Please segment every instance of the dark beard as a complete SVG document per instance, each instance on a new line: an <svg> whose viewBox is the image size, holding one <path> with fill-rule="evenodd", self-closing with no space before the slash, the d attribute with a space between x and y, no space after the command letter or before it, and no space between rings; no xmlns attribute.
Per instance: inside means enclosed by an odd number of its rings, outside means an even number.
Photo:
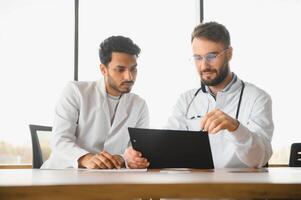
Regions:
<svg viewBox="0 0 301 200"><path fill-rule="evenodd" d="M225 63L223 67L219 70L218 76L215 79L211 80L201 80L201 82L208 86L215 86L223 82L226 78L229 73L229 64L227 63Z"/></svg>
<svg viewBox="0 0 301 200"><path fill-rule="evenodd" d="M109 73L108 74L108 82L111 88L118 92L122 94L127 93L129 93L131 91L131 87L127 88L129 89L124 90L120 90L120 89L117 84ZM130 83L134 84L134 81L130 81L126 82L123 83Z"/></svg>

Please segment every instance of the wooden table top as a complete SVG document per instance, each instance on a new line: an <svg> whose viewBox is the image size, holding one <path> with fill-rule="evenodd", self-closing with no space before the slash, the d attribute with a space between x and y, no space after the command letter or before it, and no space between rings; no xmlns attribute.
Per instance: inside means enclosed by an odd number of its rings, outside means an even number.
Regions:
<svg viewBox="0 0 301 200"><path fill-rule="evenodd" d="M246 169L232 169L198 170L166 169L159 170L137 171L128 171L118 172L95 170L77 170L73 169L61 170L18 169L9 170L7 169L0 170L0 199L28 199L61 199L114 199L151 198L240 198L301 198L301 168L278 167L280 168Z"/></svg>

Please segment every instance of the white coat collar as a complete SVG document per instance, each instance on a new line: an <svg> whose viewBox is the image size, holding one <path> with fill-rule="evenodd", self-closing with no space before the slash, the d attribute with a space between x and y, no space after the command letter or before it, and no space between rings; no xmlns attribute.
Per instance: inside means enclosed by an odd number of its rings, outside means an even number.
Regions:
<svg viewBox="0 0 301 200"><path fill-rule="evenodd" d="M242 80L238 78L238 76L237 75L233 73L233 78L231 82L221 91L224 93L230 93L237 92L241 92L242 82Z"/></svg>
<svg viewBox="0 0 301 200"><path fill-rule="evenodd" d="M98 85L99 87L98 88L103 98L104 97L106 100L106 96L107 92L106 91L105 80L106 79L102 78L98 81Z"/></svg>
<svg viewBox="0 0 301 200"><path fill-rule="evenodd" d="M104 113L106 117L106 121L110 124L111 128L111 130L115 129L121 123L126 119L128 115L127 108L128 107L130 98L129 99L129 94L123 94L118 105L118 107L116 111L115 118L113 123L111 126L110 119L110 115L109 110L107 93L106 89L105 82L104 78L102 78L97 82L99 82L98 87L103 100L102 107L104 111Z"/></svg>

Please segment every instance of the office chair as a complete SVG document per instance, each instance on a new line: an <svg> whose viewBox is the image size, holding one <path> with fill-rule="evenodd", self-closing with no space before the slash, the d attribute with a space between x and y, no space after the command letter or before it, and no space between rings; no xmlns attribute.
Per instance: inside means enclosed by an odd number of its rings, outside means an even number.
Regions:
<svg viewBox="0 0 301 200"><path fill-rule="evenodd" d="M32 143L32 149L33 157L32 164L32 168L40 168L44 161L47 160L51 152L49 142L51 134L50 134L52 130L52 127L46 126L34 125L30 124L29 126L31 135Z"/></svg>
<svg viewBox="0 0 301 200"><path fill-rule="evenodd" d="M291 146L290 156L289 163L289 167L301 167L301 143L293 143Z"/></svg>

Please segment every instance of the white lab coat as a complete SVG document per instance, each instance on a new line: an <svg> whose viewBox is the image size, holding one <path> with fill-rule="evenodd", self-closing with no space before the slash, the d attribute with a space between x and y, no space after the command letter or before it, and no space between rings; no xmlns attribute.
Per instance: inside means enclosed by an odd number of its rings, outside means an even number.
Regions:
<svg viewBox="0 0 301 200"><path fill-rule="evenodd" d="M91 82L70 82L64 90L55 110L55 115L53 127L53 137L51 142L52 152L49 159L43 164L42 168L78 168L78 159L82 156L88 153L97 153L104 150L112 154L117 154L122 155L130 143L128 131L128 127L148 128L149 124L149 112L145 101L138 96L132 93L123 94L120 100L112 127L110 121L110 117L104 78L99 81Z"/></svg>
<svg viewBox="0 0 301 200"><path fill-rule="evenodd" d="M238 119L240 124L237 130L231 133L226 130L221 131L216 134L209 134L210 141L213 160L215 168L248 167L260 167L266 164L272 155L271 141L274 128L272 117L272 104L271 97L264 91L249 83L245 83L245 87L243 95ZM201 118L191 120L190 117L199 115L202 116L214 109L217 108L235 118L237 108L242 85L241 80L237 79L230 87L226 87L223 91L218 92L215 100L211 94L200 91L191 104L190 108L187 113L188 106L197 90L197 89L190 90L180 96L167 123L167 128L173 129L192 130L200 130L200 122Z"/></svg>

